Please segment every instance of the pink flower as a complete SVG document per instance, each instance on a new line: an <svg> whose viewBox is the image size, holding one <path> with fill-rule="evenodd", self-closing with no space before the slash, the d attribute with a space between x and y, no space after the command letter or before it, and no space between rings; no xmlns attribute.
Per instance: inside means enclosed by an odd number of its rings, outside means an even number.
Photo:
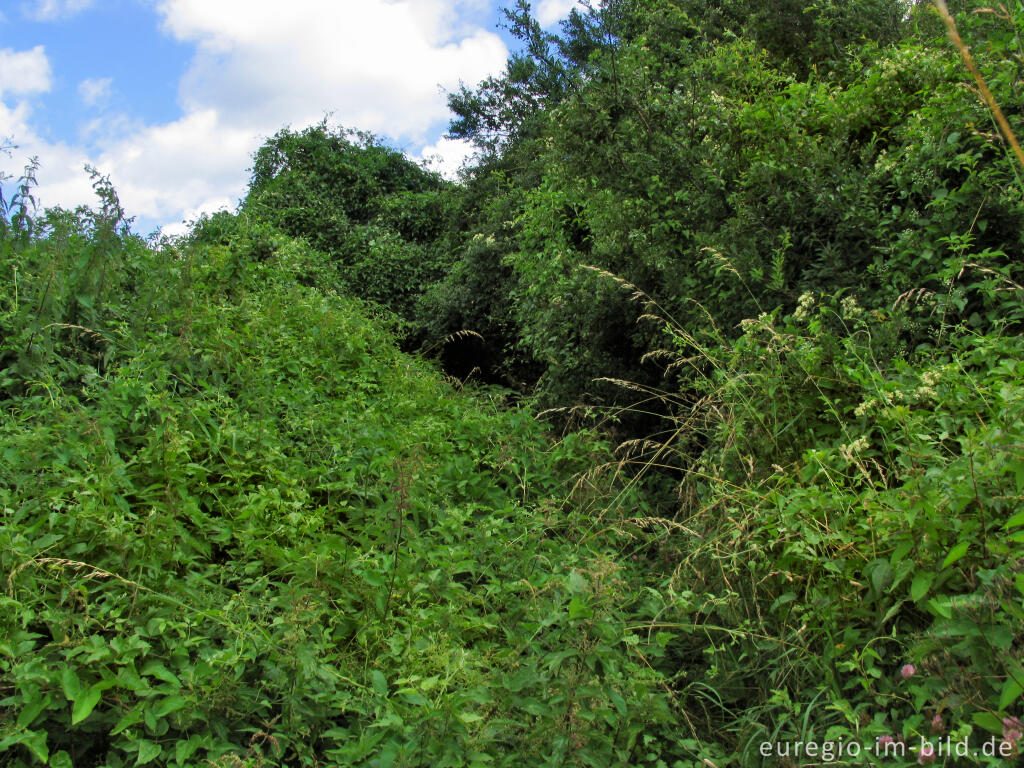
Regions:
<svg viewBox="0 0 1024 768"><path fill-rule="evenodd" d="M875 752L876 755L884 756L888 754L887 749L888 745L895 744L895 739L890 735L884 735L877 738Z"/></svg>
<svg viewBox="0 0 1024 768"><path fill-rule="evenodd" d="M945 730L944 723L942 717L939 713L936 713L931 721L931 731L935 734L942 734Z"/></svg>
<svg viewBox="0 0 1024 768"><path fill-rule="evenodd" d="M923 765L935 762L936 758L934 747L931 743L924 743L921 748L917 760L918 764Z"/></svg>
<svg viewBox="0 0 1024 768"><path fill-rule="evenodd" d="M1021 741L1024 736L1024 726L1018 718L1014 717L1008 717L1003 719L1003 741L1008 743L1012 746Z"/></svg>
<svg viewBox="0 0 1024 768"><path fill-rule="evenodd" d="M907 664L901 668L900 673L903 679L907 679L913 676L916 672L916 668L911 664Z"/></svg>

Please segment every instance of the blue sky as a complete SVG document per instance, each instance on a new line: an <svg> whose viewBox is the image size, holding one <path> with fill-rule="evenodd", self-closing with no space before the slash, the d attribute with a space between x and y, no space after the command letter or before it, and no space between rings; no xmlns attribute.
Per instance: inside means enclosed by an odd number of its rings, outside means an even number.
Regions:
<svg viewBox="0 0 1024 768"><path fill-rule="evenodd" d="M492 0L9 0L0 9L0 139L11 138L18 147L0 158L0 170L16 176L31 155L40 157L38 198L43 206L92 203L90 181L82 168L87 162L111 177L138 232L182 232L182 223L204 212L233 208L244 192L251 155L261 141L287 124L296 129L330 116L331 122L376 133L417 159L434 158L434 168L451 174L468 154L468 146L443 138L448 118L444 91L501 71L513 42L497 25L504 2ZM556 26L576 0L539 0L533 7L542 24Z"/></svg>

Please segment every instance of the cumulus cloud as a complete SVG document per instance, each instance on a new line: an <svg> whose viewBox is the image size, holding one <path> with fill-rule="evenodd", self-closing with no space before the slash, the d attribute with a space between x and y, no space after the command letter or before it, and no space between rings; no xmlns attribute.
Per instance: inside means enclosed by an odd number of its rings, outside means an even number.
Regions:
<svg viewBox="0 0 1024 768"><path fill-rule="evenodd" d="M539 23L545 28L550 27L560 20L568 16L571 10L580 4L576 0L541 0L536 10L536 16Z"/></svg>
<svg viewBox="0 0 1024 768"><path fill-rule="evenodd" d="M457 178L458 172L474 153L475 149L469 140L442 138L436 143L425 147L419 154L418 160L431 170L439 173L447 179L453 180Z"/></svg>
<svg viewBox="0 0 1024 768"><path fill-rule="evenodd" d="M0 171L16 178L29 158L36 156L40 158L42 166L39 176L42 186L35 195L41 207L59 205L70 208L93 201L93 193L90 182L83 170L84 164L89 162L88 154L82 150L60 142L55 143L44 140L33 129L31 108L24 100L11 107L0 100L0 138L12 137L16 146L10 157L0 156Z"/></svg>
<svg viewBox="0 0 1024 768"><path fill-rule="evenodd" d="M100 107L105 105L109 101L112 90L112 77L95 79L89 78L82 80L79 84L77 89L79 97L84 104L89 107Z"/></svg>
<svg viewBox="0 0 1024 768"><path fill-rule="evenodd" d="M97 159L97 166L110 175L130 213L161 222L180 221L192 209L209 212L210 201L216 201L215 211L228 199L234 206L243 191L251 154L259 142L259 137L247 130L224 125L215 109L192 113L170 124L147 127L107 147Z"/></svg>
<svg viewBox="0 0 1024 768"><path fill-rule="evenodd" d="M22 96L49 91L52 84L51 67L42 45L29 50L17 52L10 48L0 49L0 98L13 94Z"/></svg>
<svg viewBox="0 0 1024 768"><path fill-rule="evenodd" d="M340 3L321 0L289 0L286 13L277 0L155 0L166 33L196 49L177 90L182 117L164 125L141 125L111 116L81 127L83 139L91 142L90 162L111 178L129 214L164 225L234 205L244 193L251 156L263 140L286 125L297 129L318 122L327 114L334 123L377 133L423 157L435 156L434 168L452 176L471 149L465 143L436 139L437 127L449 118L444 91L501 71L509 53L500 38L484 26L489 4L483 0L364 0ZM31 130L30 110L20 112L31 142L18 130L19 154L30 145L42 161L40 194L46 204L71 204L62 198L77 189L66 165L74 154L72 148L45 144ZM85 80L78 87L83 102L99 104L110 88L110 81ZM49 69L44 80L37 78L37 86L49 85ZM74 176L84 178L79 161Z"/></svg>
<svg viewBox="0 0 1024 768"><path fill-rule="evenodd" d="M186 110L217 108L228 122L270 129L286 123L307 124L330 112L339 123L413 142L426 139L428 126L447 117L446 102L439 88L455 89L461 79L472 83L503 67L508 52L498 35L460 22L460 4L435 0L364 0L359 3L325 3L318 0L290 0L287 14L282 14L278 3L243 0L162 0L158 6L164 16L166 29L178 39L196 44L198 52L180 86L180 99Z"/></svg>
<svg viewBox="0 0 1024 768"><path fill-rule="evenodd" d="M22 4L23 12L27 17L37 21L51 21L70 17L88 8L94 4L94 0L35 0L35 2L29 2Z"/></svg>

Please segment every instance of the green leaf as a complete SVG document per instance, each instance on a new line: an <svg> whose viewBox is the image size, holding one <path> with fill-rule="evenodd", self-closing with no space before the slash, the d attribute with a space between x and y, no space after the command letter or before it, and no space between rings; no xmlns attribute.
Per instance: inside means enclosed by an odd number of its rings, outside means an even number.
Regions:
<svg viewBox="0 0 1024 768"><path fill-rule="evenodd" d="M989 712L978 712L973 715L972 719L975 724L987 731L991 733L1001 735L1003 727L1001 720L995 715Z"/></svg>
<svg viewBox="0 0 1024 768"><path fill-rule="evenodd" d="M1009 529L1014 527L1018 527L1024 525L1024 512L1019 512L1011 517L1003 526L1004 529Z"/></svg>
<svg viewBox="0 0 1024 768"><path fill-rule="evenodd" d="M20 738L20 742L26 746L36 759L43 763L47 763L49 758L49 749L47 743L47 735L46 731L38 730L40 731L28 731Z"/></svg>
<svg viewBox="0 0 1024 768"><path fill-rule="evenodd" d="M1019 662L1011 661L1009 667L1006 681L1004 682L998 707L1000 711L1006 711L1024 692L1024 668Z"/></svg>
<svg viewBox="0 0 1024 768"><path fill-rule="evenodd" d="M774 601L769 610L772 611L779 607L787 604L796 600L797 596L795 592L790 591L782 594Z"/></svg>
<svg viewBox="0 0 1024 768"><path fill-rule="evenodd" d="M191 735L188 740L179 740L175 746L175 760L180 765L184 765L201 744L201 738L197 735Z"/></svg>
<svg viewBox="0 0 1024 768"><path fill-rule="evenodd" d="M569 649L551 653L546 658L548 669L552 671L556 669L567 659L578 654L575 649Z"/></svg>
<svg viewBox="0 0 1024 768"><path fill-rule="evenodd" d="M568 612L571 619L583 619L593 617L593 611L581 597L577 596L572 598L568 606Z"/></svg>
<svg viewBox="0 0 1024 768"><path fill-rule="evenodd" d="M936 574L929 572L924 572L915 575L910 588L910 597L915 602L920 601L927 593L935 579Z"/></svg>
<svg viewBox="0 0 1024 768"><path fill-rule="evenodd" d="M611 702L620 716L626 717L627 713L627 705L623 696L616 691L611 691L609 697Z"/></svg>
<svg viewBox="0 0 1024 768"><path fill-rule="evenodd" d="M137 707L131 709L123 715L111 731L111 735L117 735L129 727L138 723L143 719L143 713L141 708Z"/></svg>
<svg viewBox="0 0 1024 768"><path fill-rule="evenodd" d="M71 724L75 725L88 717L100 700L103 692L109 686L101 682L93 685L74 702L71 719Z"/></svg>
<svg viewBox="0 0 1024 768"><path fill-rule="evenodd" d="M969 546L969 542L961 542L953 547L944 560L941 569L944 569L958 561L967 553Z"/></svg>
<svg viewBox="0 0 1024 768"><path fill-rule="evenodd" d="M68 666L63 670L61 678L62 688L68 700L73 701L77 700L82 690L81 684L76 673L72 667Z"/></svg>
<svg viewBox="0 0 1024 768"><path fill-rule="evenodd" d="M36 689L30 697L28 702L24 704L18 715L17 722L17 728L29 728L42 711L50 706L52 699L49 695L44 695Z"/></svg>
<svg viewBox="0 0 1024 768"><path fill-rule="evenodd" d="M161 663L155 661L151 661L145 665L140 674L154 677L170 684L176 688L182 688L180 680Z"/></svg>
<svg viewBox="0 0 1024 768"><path fill-rule="evenodd" d="M927 607L935 614L944 618L949 619L952 617L952 613L949 601L947 600L939 601L934 598L928 600Z"/></svg>
<svg viewBox="0 0 1024 768"><path fill-rule="evenodd" d="M139 746L138 756L136 761L136 765L142 765L150 762L159 756L162 750L160 744L155 742L143 739L138 742Z"/></svg>
<svg viewBox="0 0 1024 768"><path fill-rule="evenodd" d="M374 670L371 675L373 688L375 692L382 696L387 697L388 693L388 684L385 676L380 670Z"/></svg>
<svg viewBox="0 0 1024 768"><path fill-rule="evenodd" d="M48 765L52 768L74 768L72 760L68 752L61 750L52 755L49 759Z"/></svg>
<svg viewBox="0 0 1024 768"><path fill-rule="evenodd" d="M871 584L876 594L882 595L892 582L894 577L894 573L892 568L887 561L879 559L869 564L866 570L869 570Z"/></svg>
<svg viewBox="0 0 1024 768"><path fill-rule="evenodd" d="M162 718L173 712L181 709L187 705L188 701L180 695L172 695L161 700L154 708L154 713L158 718Z"/></svg>

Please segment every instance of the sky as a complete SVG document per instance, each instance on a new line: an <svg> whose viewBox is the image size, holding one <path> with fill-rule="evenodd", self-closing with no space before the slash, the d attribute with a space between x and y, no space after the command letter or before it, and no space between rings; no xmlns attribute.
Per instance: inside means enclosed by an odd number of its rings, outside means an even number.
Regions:
<svg viewBox="0 0 1024 768"><path fill-rule="evenodd" d="M449 118L446 93L502 71L515 42L498 26L503 0L5 0L0 5L0 146L16 145L0 156L0 172L17 177L31 156L39 159L37 198L41 208L95 203L86 163L110 177L137 233L181 234L198 214L234 209L245 192L252 155L264 140L286 126L297 130L327 118L330 124L367 131L450 177L471 153L467 143L444 138ZM533 11L543 26L555 29L577 0L534 0ZM9 200L13 179L2 190Z"/></svg>

